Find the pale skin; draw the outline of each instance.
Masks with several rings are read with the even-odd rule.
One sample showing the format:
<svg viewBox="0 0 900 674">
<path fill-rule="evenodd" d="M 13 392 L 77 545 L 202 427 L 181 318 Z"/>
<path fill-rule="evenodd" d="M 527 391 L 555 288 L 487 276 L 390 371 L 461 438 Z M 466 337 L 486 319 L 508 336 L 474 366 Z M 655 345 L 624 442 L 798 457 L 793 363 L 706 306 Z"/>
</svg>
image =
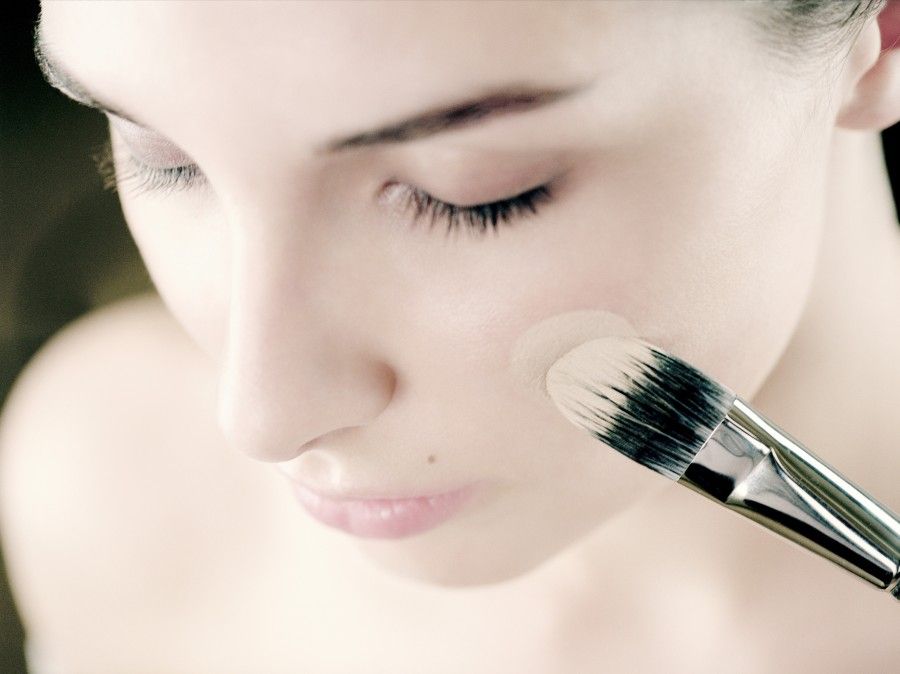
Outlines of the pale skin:
<svg viewBox="0 0 900 674">
<path fill-rule="evenodd" d="M 867 23 L 843 63 L 819 79 L 779 71 L 753 38 L 745 3 L 244 3 L 114 3 L 44 2 L 44 30 L 56 57 L 90 89 L 152 127 L 147 133 L 111 117 L 117 160 L 130 150 L 165 167 L 197 162 L 210 185 L 164 196 L 121 191 L 123 210 L 159 293 L 97 311 L 56 336 L 21 375 L 0 424 L 3 542 L 13 587 L 29 634 L 69 672 L 399 672 L 721 671 L 724 662 L 744 671 L 880 671 L 899 657 L 897 602 L 823 561 L 605 450 L 565 421 L 542 395 L 518 386 L 506 367 L 509 348 L 528 326 L 561 312 L 599 307 L 622 315 L 646 338 L 688 359 L 747 399 L 895 511 L 900 511 L 896 410 L 900 408 L 900 235 L 877 132 L 900 119 L 900 58 L 882 47 L 878 22 Z M 420 537 L 394 541 L 360 540 L 315 523 L 294 503 L 275 467 L 286 461 L 312 483 L 425 493 L 480 479 L 487 485 L 475 507 Z M 380 125 L 492 84 L 523 82 L 594 82 L 579 98 L 406 144 L 357 149 L 325 160 L 312 152 L 324 140 Z M 493 236 L 445 238 L 377 199 L 389 179 L 463 206 L 500 200 L 547 182 L 559 183 L 552 201 Z"/>
</svg>

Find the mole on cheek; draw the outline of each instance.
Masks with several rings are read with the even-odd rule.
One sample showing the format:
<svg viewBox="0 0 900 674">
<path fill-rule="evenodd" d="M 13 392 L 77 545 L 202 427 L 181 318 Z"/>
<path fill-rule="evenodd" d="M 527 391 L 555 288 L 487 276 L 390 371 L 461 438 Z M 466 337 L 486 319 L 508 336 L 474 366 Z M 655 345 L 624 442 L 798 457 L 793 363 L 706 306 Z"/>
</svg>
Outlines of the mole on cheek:
<svg viewBox="0 0 900 674">
<path fill-rule="evenodd" d="M 428 459 L 428 463 L 434 463 L 435 461 L 436 460 L 434 455 L 429 455 L 427 461 Z"/>
</svg>

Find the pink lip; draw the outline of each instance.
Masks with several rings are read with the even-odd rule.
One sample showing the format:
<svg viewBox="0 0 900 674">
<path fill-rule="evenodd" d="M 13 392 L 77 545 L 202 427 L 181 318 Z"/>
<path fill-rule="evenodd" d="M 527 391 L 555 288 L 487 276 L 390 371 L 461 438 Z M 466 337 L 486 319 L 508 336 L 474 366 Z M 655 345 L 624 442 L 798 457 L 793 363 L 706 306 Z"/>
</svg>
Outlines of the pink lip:
<svg viewBox="0 0 900 674">
<path fill-rule="evenodd" d="M 456 514 L 472 495 L 475 485 L 470 485 L 454 491 L 436 495 L 397 499 L 351 499 L 333 498 L 318 494 L 293 481 L 292 488 L 295 496 L 309 514 L 322 523 L 360 537 L 375 538 L 400 538 L 420 533 L 435 527 Z"/>
</svg>

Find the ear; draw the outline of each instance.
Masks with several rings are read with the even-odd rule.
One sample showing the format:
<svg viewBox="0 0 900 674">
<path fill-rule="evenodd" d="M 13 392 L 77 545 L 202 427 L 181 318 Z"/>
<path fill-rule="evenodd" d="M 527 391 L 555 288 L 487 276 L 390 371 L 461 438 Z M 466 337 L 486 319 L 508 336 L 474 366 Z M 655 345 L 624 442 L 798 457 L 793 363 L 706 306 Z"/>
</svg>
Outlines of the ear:
<svg viewBox="0 0 900 674">
<path fill-rule="evenodd" d="M 850 78 L 838 111 L 835 125 L 847 129 L 880 131 L 900 121 L 900 0 L 889 0 L 874 21 L 870 20 L 857 38 L 846 61 L 845 72 Z"/>
</svg>

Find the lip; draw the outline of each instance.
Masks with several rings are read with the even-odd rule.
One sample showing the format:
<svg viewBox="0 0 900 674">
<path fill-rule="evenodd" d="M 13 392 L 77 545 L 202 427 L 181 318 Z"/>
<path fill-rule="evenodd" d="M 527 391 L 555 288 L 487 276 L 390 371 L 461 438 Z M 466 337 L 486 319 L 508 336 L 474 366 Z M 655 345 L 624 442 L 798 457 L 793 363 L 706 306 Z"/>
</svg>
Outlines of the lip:
<svg viewBox="0 0 900 674">
<path fill-rule="evenodd" d="M 477 487 L 474 483 L 455 490 L 433 495 L 402 498 L 351 498 L 320 494 L 292 480 L 291 485 L 294 496 L 311 516 L 326 525 L 359 537 L 395 539 L 414 535 L 434 528 L 454 516 L 470 499 Z"/>
</svg>

